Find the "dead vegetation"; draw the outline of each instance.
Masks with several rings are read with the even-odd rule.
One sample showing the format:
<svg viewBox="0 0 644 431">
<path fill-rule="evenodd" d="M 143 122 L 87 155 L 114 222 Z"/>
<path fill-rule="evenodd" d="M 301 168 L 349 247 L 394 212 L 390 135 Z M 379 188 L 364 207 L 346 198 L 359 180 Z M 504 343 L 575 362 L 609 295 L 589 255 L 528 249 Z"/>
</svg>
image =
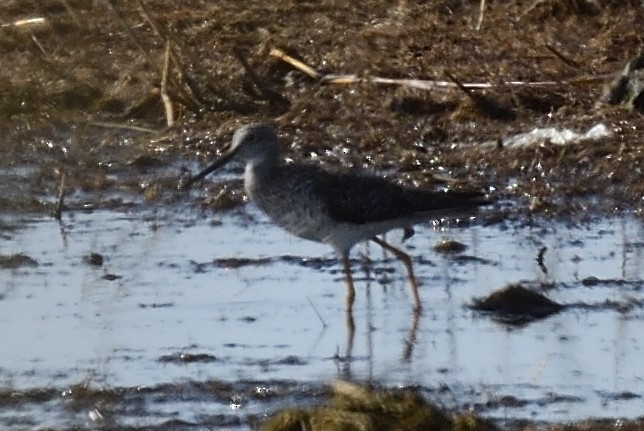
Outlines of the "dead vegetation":
<svg viewBox="0 0 644 431">
<path fill-rule="evenodd" d="M 515 325 L 522 325 L 540 319 L 548 317 L 563 310 L 565 307 L 551 300 L 541 293 L 533 291 L 519 284 L 511 284 L 499 289 L 484 298 L 475 298 L 469 307 L 474 310 L 492 315 L 495 318 L 504 323 Z"/>
<path fill-rule="evenodd" d="M 430 430 L 445 431 L 495 431 L 499 429 L 490 422 L 468 413 L 451 415 L 438 407 L 424 401 L 421 396 L 410 390 L 384 391 L 371 389 L 340 380 L 332 385 L 332 395 L 327 405 L 309 409 L 287 409 L 275 415 L 263 424 L 262 431 L 291 431 L 300 430 L 323 431 L 357 430 L 364 431 Z"/>
<path fill-rule="evenodd" d="M 401 180 L 427 186 L 461 183 L 489 188 L 495 198 L 515 200 L 517 213 L 580 214 L 629 210 L 642 214 L 644 205 L 643 113 L 637 93 L 630 103 L 611 105 L 602 96 L 606 84 L 619 78 L 627 64 L 641 52 L 644 9 L 639 1 L 543 0 L 504 3 L 452 0 L 419 3 L 403 1 L 335 2 L 212 2 L 50 0 L 36 3 L 12 0 L 0 4 L 0 52 L 4 61 L 0 76 L 0 110 L 3 158 L 0 164 L 0 208 L 39 211 L 66 205 L 116 206 L 114 195 L 124 202 L 176 202 L 175 184 L 187 160 L 206 160 L 240 122 L 271 121 L 281 130 L 290 158 L 315 158 L 326 164 L 395 171 Z M 544 138 L 522 148 L 505 148 L 506 138 L 544 126 L 582 133 L 603 122 L 611 136 L 558 146 Z M 156 159 L 154 169 L 128 161 Z M 16 166 L 26 167 L 26 174 L 15 174 Z"/>
</svg>

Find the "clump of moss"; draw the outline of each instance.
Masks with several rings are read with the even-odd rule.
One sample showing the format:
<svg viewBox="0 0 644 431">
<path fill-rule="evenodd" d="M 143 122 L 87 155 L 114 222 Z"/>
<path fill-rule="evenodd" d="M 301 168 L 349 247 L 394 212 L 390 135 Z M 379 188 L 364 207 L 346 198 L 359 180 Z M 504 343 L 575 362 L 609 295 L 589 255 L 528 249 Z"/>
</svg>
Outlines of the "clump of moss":
<svg viewBox="0 0 644 431">
<path fill-rule="evenodd" d="M 332 396 L 326 405 L 308 409 L 295 408 L 282 411 L 270 418 L 262 427 L 262 431 L 295 431 L 304 429 L 314 431 L 399 431 L 422 430 L 445 431 L 492 431 L 497 429 L 492 423 L 470 414 L 455 415 L 427 402 L 417 393 L 411 390 L 376 390 L 346 382 L 337 382 L 332 385 Z"/>
<path fill-rule="evenodd" d="M 562 310 L 563 305 L 551 300 L 542 294 L 530 290 L 518 284 L 510 284 L 494 292 L 487 297 L 474 299 L 471 309 L 492 314 L 506 322 L 511 323 L 525 323 L 530 321 L 547 317 Z"/>
<path fill-rule="evenodd" d="M 38 262 L 34 259 L 27 255 L 20 253 L 15 254 L 7 255 L 0 255 L 0 269 L 13 269 L 21 267 L 34 267 L 38 266 Z"/>
</svg>

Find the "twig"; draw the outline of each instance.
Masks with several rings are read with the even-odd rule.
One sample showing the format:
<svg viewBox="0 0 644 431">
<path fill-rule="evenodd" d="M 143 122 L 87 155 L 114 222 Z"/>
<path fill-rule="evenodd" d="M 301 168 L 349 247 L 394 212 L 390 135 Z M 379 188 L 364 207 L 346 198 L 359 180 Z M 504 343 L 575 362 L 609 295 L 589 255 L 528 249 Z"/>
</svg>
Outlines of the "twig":
<svg viewBox="0 0 644 431">
<path fill-rule="evenodd" d="M 177 40 L 169 33 L 163 30 L 161 26 L 155 20 L 143 1 L 138 0 L 138 4 L 142 15 L 160 39 L 167 41 L 168 40 L 172 42 L 170 53 L 170 59 L 178 77 L 176 79 L 172 76 L 169 77 L 171 83 L 177 87 L 177 91 L 182 90 L 181 92 L 186 94 L 184 104 L 198 110 L 209 103 L 201 93 L 196 81 L 184 70 L 172 46 L 181 52 L 181 47 Z M 179 83 L 185 83 L 189 91 L 185 91 L 184 87 Z"/>
<path fill-rule="evenodd" d="M 449 72 L 445 70 L 445 75 L 464 93 L 469 97 L 472 97 L 472 92 L 471 94 L 470 88 L 467 87 L 463 84 L 453 75 Z"/>
<path fill-rule="evenodd" d="M 578 63 L 571 59 L 566 56 L 558 50 L 551 44 L 546 42 L 545 47 L 552 53 L 565 64 L 572 68 L 579 69 L 580 67 L 579 63 Z"/>
<path fill-rule="evenodd" d="M 328 326 L 324 319 L 323 319 L 321 315 L 316 308 L 310 298 L 307 298 L 307 299 L 314 311 L 317 316 L 320 320 L 323 326 L 323 328 L 326 328 Z"/>
<path fill-rule="evenodd" d="M 279 49 L 274 48 L 270 51 L 270 55 L 279 59 L 289 64 L 312 78 L 319 79 L 321 83 L 328 84 L 339 84 L 343 85 L 370 82 L 376 84 L 393 85 L 431 91 L 443 91 L 458 88 L 457 83 L 446 81 L 410 79 L 396 79 L 373 76 L 369 77 L 362 77 L 355 74 L 331 74 L 323 75 L 319 73 L 311 67 L 289 56 Z M 562 81 L 506 81 L 498 84 L 488 83 L 460 83 L 460 86 L 465 89 L 483 89 L 496 88 L 500 86 L 551 87 L 556 85 L 577 84 L 585 84 L 603 82 L 612 76 L 609 74 L 599 76 L 583 77 Z"/>
<path fill-rule="evenodd" d="M 428 80 L 406 79 L 395 79 L 387 78 L 373 77 L 369 79 L 369 81 L 377 84 L 392 85 L 396 85 L 404 87 L 414 88 L 424 90 L 440 90 L 453 89 L 455 85 L 451 82 L 445 81 Z"/>
<path fill-rule="evenodd" d="M 174 123 L 174 119 L 173 108 L 172 102 L 167 92 L 167 87 L 168 73 L 170 53 L 170 43 L 169 39 L 166 43 L 166 47 L 164 59 L 164 63 L 162 71 L 161 88 L 160 94 L 163 102 L 166 116 L 166 120 L 168 127 L 172 127 Z"/>
<path fill-rule="evenodd" d="M 143 46 L 134 33 L 121 14 L 118 10 L 113 4 L 112 0 L 107 0 L 107 3 L 114 13 L 116 15 L 117 19 L 123 28 L 130 39 L 131 39 L 144 55 L 149 64 L 154 67 L 156 66 L 149 53 Z"/>
<path fill-rule="evenodd" d="M 169 77 L 167 75 L 167 66 L 169 55 L 169 42 L 167 42 L 166 51 L 166 60 L 164 63 L 165 68 L 160 68 L 152 58 L 150 53 L 144 47 L 118 10 L 114 5 L 112 0 L 107 0 L 107 3 L 114 13 L 128 36 L 143 54 L 149 65 L 156 69 L 161 76 L 161 80 L 166 82 L 166 91 L 161 91 L 161 97 L 164 104 L 166 116 L 166 120 L 169 125 L 174 124 L 174 119 L 172 114 L 169 115 L 168 107 L 173 108 L 167 95 L 167 81 Z"/>
<path fill-rule="evenodd" d="M 48 23 L 47 19 L 43 17 L 35 17 L 37 18 L 32 18 L 17 20 L 13 22 L 9 23 L 0 24 L 0 28 L 11 27 L 21 28 L 22 27 L 27 27 L 47 25 Z"/>
<path fill-rule="evenodd" d="M 73 9 L 70 5 L 67 0 L 59 0 L 63 5 L 69 15 L 71 16 L 72 20 L 77 27 L 81 27 L 81 24 L 77 14 L 75 13 Z"/>
<path fill-rule="evenodd" d="M 246 72 L 250 79 L 260 92 L 264 98 L 270 102 L 283 103 L 288 102 L 285 98 L 278 93 L 272 90 L 262 83 L 262 82 L 252 68 L 243 55 L 237 48 L 233 49 L 233 53 L 238 60 Z"/>
<path fill-rule="evenodd" d="M 105 122 L 101 122 L 96 121 L 88 123 L 93 126 L 105 128 L 121 129 L 147 133 L 155 132 L 155 130 L 153 129 L 132 125 Z"/>
<path fill-rule="evenodd" d="M 484 16 L 485 7 L 486 3 L 486 0 L 481 0 L 480 3 L 479 15 L 477 24 L 476 29 L 478 32 L 481 28 Z"/>
<path fill-rule="evenodd" d="M 151 15 L 144 3 L 140 0 L 136 3 L 138 3 L 140 9 L 143 16 L 156 34 L 162 38 L 167 38 L 163 33 L 161 29 Z"/>
<path fill-rule="evenodd" d="M 446 70 L 445 75 L 457 85 L 459 89 L 469 97 L 474 103 L 476 107 L 482 114 L 494 119 L 507 120 L 511 120 L 516 117 L 516 113 L 511 109 L 484 95 L 475 93 L 470 89 L 465 87 L 458 79 L 448 72 Z"/>
<path fill-rule="evenodd" d="M 62 218 L 62 214 L 64 203 L 64 196 L 65 182 L 66 176 L 64 171 L 62 171 L 61 174 L 59 189 L 58 195 L 58 199 L 56 207 L 53 213 L 53 217 L 60 222 Z"/>
<path fill-rule="evenodd" d="M 321 74 L 311 67 L 296 59 L 288 55 L 279 49 L 274 48 L 270 50 L 270 55 L 278 58 L 285 62 L 290 64 L 297 69 L 303 72 L 312 78 L 317 79 L 323 78 Z"/>
<path fill-rule="evenodd" d="M 44 56 L 46 61 L 50 62 L 51 60 L 50 56 L 49 55 L 46 51 L 43 46 L 40 42 L 36 37 L 36 36 L 32 34 L 32 39 L 33 41 L 42 53 Z"/>
<path fill-rule="evenodd" d="M 259 90 L 263 92 L 264 87 L 252 68 L 243 55 L 239 50 L 240 49 L 234 48 L 233 52 L 235 56 L 238 60 L 246 72 L 253 83 Z"/>
<path fill-rule="evenodd" d="M 531 11 L 545 1 L 543 0 L 536 0 L 523 12 L 522 16 L 527 16 Z"/>
</svg>

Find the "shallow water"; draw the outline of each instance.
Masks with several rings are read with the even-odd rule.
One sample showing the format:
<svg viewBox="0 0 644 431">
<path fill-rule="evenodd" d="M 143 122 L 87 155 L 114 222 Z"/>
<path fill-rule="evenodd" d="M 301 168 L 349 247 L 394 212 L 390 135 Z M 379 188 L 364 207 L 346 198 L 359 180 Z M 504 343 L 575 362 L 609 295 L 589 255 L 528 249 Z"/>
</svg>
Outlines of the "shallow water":
<svg viewBox="0 0 644 431">
<path fill-rule="evenodd" d="M 402 265 L 373 246 L 357 246 L 353 254 L 357 296 L 354 313 L 356 332 L 352 350 L 348 351 L 342 267 L 328 247 L 294 238 L 269 223 L 251 206 L 207 219 L 186 211 L 65 213 L 61 224 L 48 218 L 2 215 L 1 256 L 20 252 L 36 260 L 39 265 L 0 270 L 0 390 L 13 396 L 46 387 L 54 391 L 43 400 L 24 399 L 16 403 L 0 403 L 1 428 L 83 425 L 96 420 L 101 407 L 92 402 L 71 405 L 64 395 L 82 383 L 103 392 L 118 388 L 118 401 L 111 404 L 111 423 L 142 426 L 170 418 L 199 424 L 218 417 L 217 428 L 247 428 L 249 418 L 260 417 L 283 405 L 312 403 L 326 381 L 339 378 L 365 380 L 388 386 L 417 385 L 430 400 L 450 408 L 471 409 L 490 418 L 564 422 L 597 417 L 628 418 L 640 417 L 644 385 L 643 350 L 644 225 L 626 216 L 577 225 L 541 220 L 529 225 L 509 222 L 485 226 L 438 228 L 430 225 L 417 227 L 415 235 L 401 246 L 413 256 L 425 310 L 417 322 L 412 318 L 411 301 Z M 506 283 L 523 282 L 568 307 L 558 315 L 520 327 L 507 326 L 466 307 L 474 298 L 486 296 Z M 438 254 L 430 248 L 441 238 L 457 240 L 469 247 L 460 257 Z M 101 267 L 85 260 L 93 252 L 105 258 Z M 544 268 L 536 263 L 537 252 L 545 245 Z M 135 412 L 114 404 L 128 405 L 128 397 L 137 399 Z M 397 245 L 401 234 L 392 232 L 387 239 Z"/>
</svg>

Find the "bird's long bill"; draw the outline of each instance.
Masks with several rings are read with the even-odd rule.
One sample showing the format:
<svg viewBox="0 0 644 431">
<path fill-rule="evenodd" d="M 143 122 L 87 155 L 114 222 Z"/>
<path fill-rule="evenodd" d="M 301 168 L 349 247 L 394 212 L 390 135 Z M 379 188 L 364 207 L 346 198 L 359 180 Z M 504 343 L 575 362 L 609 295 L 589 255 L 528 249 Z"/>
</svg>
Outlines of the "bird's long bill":
<svg viewBox="0 0 644 431">
<path fill-rule="evenodd" d="M 193 185 L 196 182 L 202 179 L 220 167 L 224 165 L 230 161 L 236 152 L 232 148 L 229 143 L 224 149 L 222 155 L 218 158 L 212 163 L 204 169 L 195 175 L 190 178 L 183 184 L 182 189 L 187 189 Z"/>
</svg>

